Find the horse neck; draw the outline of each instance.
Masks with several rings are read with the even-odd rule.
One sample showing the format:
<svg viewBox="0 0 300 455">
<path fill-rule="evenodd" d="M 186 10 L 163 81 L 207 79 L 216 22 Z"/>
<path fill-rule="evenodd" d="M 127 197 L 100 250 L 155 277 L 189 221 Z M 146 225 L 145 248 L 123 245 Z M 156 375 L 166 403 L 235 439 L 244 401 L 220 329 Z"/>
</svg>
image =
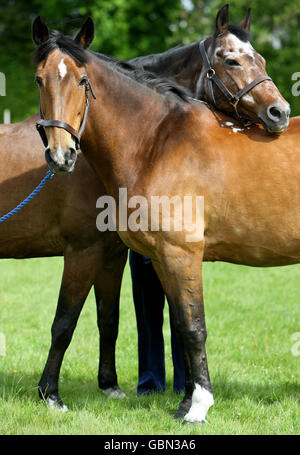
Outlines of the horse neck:
<svg viewBox="0 0 300 455">
<path fill-rule="evenodd" d="M 203 63 L 199 48 L 199 41 L 180 47 L 174 48 L 162 53 L 139 57 L 131 60 L 130 62 L 137 66 L 161 76 L 172 77 L 179 83 L 190 90 L 195 97 L 196 95 L 197 82 L 201 72 Z"/>
<path fill-rule="evenodd" d="M 164 96 L 112 68 L 105 62 L 96 62 L 92 60 L 87 67 L 88 74 L 96 94 L 96 100 L 91 100 L 89 113 L 81 143 L 83 152 L 90 163 L 102 180 L 110 194 L 116 194 L 119 187 L 133 186 L 145 164 L 145 149 L 154 142 L 155 132 L 169 111 L 169 107 Z"/>
</svg>

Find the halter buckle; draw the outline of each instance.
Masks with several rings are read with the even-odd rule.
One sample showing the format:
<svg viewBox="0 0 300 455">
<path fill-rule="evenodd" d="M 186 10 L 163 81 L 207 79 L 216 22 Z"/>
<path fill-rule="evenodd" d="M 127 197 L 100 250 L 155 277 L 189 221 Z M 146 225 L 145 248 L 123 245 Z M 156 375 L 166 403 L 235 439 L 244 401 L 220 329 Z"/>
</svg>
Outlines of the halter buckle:
<svg viewBox="0 0 300 455">
<path fill-rule="evenodd" d="M 240 98 L 233 97 L 231 101 L 230 102 L 233 107 L 236 108 L 240 100 Z"/>
</svg>

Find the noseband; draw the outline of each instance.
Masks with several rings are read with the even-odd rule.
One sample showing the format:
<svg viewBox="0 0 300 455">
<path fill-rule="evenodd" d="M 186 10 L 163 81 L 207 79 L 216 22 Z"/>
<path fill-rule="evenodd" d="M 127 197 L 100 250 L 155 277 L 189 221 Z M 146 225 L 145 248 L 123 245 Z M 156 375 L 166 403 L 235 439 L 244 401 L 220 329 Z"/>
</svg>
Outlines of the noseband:
<svg viewBox="0 0 300 455">
<path fill-rule="evenodd" d="M 239 102 L 241 98 L 259 84 L 267 80 L 273 81 L 269 76 L 261 76 L 257 78 L 250 83 L 246 86 L 234 94 L 232 94 L 228 88 L 224 84 L 217 75 L 214 69 L 211 65 L 205 48 L 205 39 L 200 42 L 200 52 L 203 60 L 204 68 L 209 84 L 210 98 L 215 107 L 217 107 L 213 88 L 213 83 L 215 83 L 233 107 L 236 119 L 245 124 L 245 121 L 238 112 L 237 107 Z"/>
<path fill-rule="evenodd" d="M 92 86 L 91 81 L 86 77 L 84 86 L 85 88 L 85 94 L 86 100 L 84 113 L 81 125 L 78 132 L 71 126 L 67 123 L 63 121 L 59 120 L 46 120 L 42 112 L 41 105 L 40 108 L 40 115 L 41 119 L 36 122 L 36 127 L 44 144 L 45 147 L 49 146 L 45 130 L 46 127 L 56 127 L 61 128 L 67 131 L 74 138 L 76 150 L 80 149 L 80 139 L 85 127 L 89 106 L 89 91 L 91 91 L 93 98 L 96 99 L 95 93 Z"/>
</svg>

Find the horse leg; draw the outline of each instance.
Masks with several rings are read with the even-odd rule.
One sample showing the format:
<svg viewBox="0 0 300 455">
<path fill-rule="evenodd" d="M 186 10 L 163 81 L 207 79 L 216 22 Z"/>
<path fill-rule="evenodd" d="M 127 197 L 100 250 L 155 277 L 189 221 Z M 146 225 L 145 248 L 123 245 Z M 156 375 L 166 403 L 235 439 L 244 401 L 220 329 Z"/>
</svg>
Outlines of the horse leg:
<svg viewBox="0 0 300 455">
<path fill-rule="evenodd" d="M 192 400 L 193 386 L 191 370 L 190 365 L 189 358 L 186 352 L 184 350 L 184 357 L 185 379 L 185 394 L 182 400 L 179 405 L 178 409 L 175 413 L 174 416 L 175 419 L 182 419 L 187 414 L 190 409 L 192 404 Z"/>
<path fill-rule="evenodd" d="M 173 371 L 174 369 L 173 378 L 173 388 L 174 392 L 179 393 L 185 391 L 185 368 L 183 348 L 182 349 L 183 344 L 179 334 L 178 329 L 174 323 L 174 318 L 170 306 L 169 307 L 170 324 L 171 340 L 171 345 L 173 365 Z"/>
<path fill-rule="evenodd" d="M 207 335 L 205 319 L 202 284 L 202 251 L 194 252 L 191 247 L 189 251 L 168 244 L 164 251 L 162 259 L 160 264 L 153 264 L 156 269 L 168 297 L 168 301 L 172 309 L 175 323 L 180 333 L 183 344 L 185 361 L 186 377 L 186 395 L 174 417 L 180 417 L 185 410 L 184 422 L 204 422 L 208 410 L 214 403 L 211 384 L 208 370 L 205 343 Z"/>
<path fill-rule="evenodd" d="M 105 260 L 105 266 L 95 280 L 94 287 L 96 300 L 97 314 L 97 318 L 100 340 L 100 358 L 98 376 L 98 380 L 99 388 L 110 398 L 125 398 L 126 396 L 118 386 L 115 362 L 115 356 L 116 342 L 118 334 L 119 316 L 119 306 L 121 285 L 123 273 L 127 258 L 127 249 L 118 254 L 118 257 L 109 258 L 109 260 Z"/>
<path fill-rule="evenodd" d="M 168 303 L 170 308 L 170 321 L 173 328 L 180 343 L 183 354 L 184 367 L 185 375 L 185 393 L 177 411 L 175 412 L 174 417 L 176 419 L 182 419 L 187 413 L 190 409 L 192 404 L 192 396 L 193 386 L 191 368 L 189 358 L 186 352 L 183 347 L 184 347 L 183 340 L 181 335 L 180 326 L 178 318 L 175 318 L 171 310 L 172 306 L 172 301 L 171 303 L 168 299 Z"/>
<path fill-rule="evenodd" d="M 82 308 L 94 281 L 94 275 L 93 271 L 94 267 L 95 259 L 88 250 L 73 252 L 68 250 L 65 255 L 64 260 L 64 269 L 57 308 L 51 331 L 52 336 L 51 345 L 46 364 L 41 378 L 39 384 L 39 396 L 52 408 L 54 407 L 66 412 L 68 408 L 64 405 L 58 392 L 58 385 L 60 370 L 65 352 L 70 343 Z"/>
</svg>

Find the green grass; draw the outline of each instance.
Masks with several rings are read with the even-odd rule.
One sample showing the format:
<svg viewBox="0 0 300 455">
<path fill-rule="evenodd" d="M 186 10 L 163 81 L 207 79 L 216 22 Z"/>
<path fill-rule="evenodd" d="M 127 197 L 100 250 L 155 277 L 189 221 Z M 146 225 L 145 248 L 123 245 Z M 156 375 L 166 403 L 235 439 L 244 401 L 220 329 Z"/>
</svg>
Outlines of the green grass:
<svg viewBox="0 0 300 455">
<path fill-rule="evenodd" d="M 137 371 L 137 336 L 129 272 L 127 267 L 122 287 L 120 328 L 117 349 L 117 365 L 119 384 L 128 396 L 124 401 L 108 400 L 97 387 L 98 339 L 95 304 L 91 293 L 82 313 L 70 347 L 65 356 L 60 379 L 60 394 L 71 412 L 64 414 L 50 410 L 38 399 L 37 386 L 47 356 L 50 340 L 50 330 L 55 310 L 62 269 L 62 258 L 19 261 L 1 260 L 0 265 L 1 286 L 0 329 L 6 336 L 6 357 L 0 357 L 0 434 L 130 434 L 191 435 L 200 434 L 299 434 L 300 358 L 292 355 L 292 334 L 300 331 L 299 298 L 300 266 L 293 266 L 281 268 L 255 269 L 219 263 L 204 265 L 204 281 L 206 316 L 208 332 L 207 349 L 210 374 L 214 390 L 215 404 L 208 413 L 208 424 L 199 426 L 183 425 L 171 417 L 182 397 L 172 393 L 172 369 L 168 315 L 166 310 L 164 328 L 166 348 L 167 392 L 141 398 L 136 397 Z"/>
</svg>

